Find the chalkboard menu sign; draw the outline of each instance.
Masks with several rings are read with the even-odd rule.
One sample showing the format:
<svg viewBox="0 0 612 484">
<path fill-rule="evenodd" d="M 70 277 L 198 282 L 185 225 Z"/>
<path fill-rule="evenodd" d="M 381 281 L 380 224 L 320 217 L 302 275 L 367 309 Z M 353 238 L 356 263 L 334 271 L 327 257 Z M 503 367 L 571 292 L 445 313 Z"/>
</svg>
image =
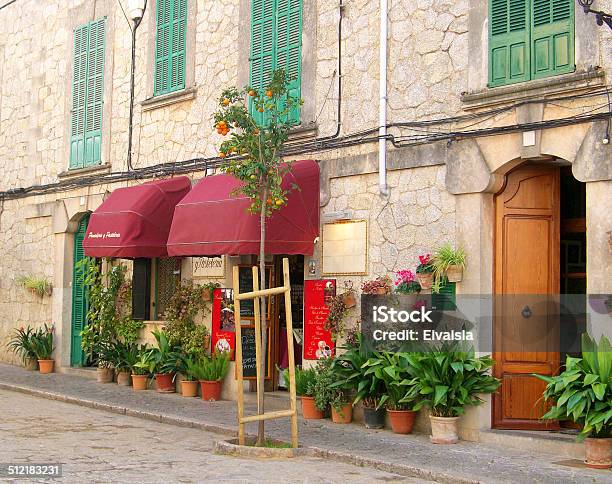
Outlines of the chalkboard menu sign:
<svg viewBox="0 0 612 484">
<path fill-rule="evenodd" d="M 240 293 L 250 292 L 253 291 L 253 283 L 252 266 L 239 266 L 239 283 Z M 240 314 L 241 318 L 254 318 L 254 300 L 242 300 L 240 303 Z M 267 279 L 267 287 L 271 287 L 272 271 L 272 267 L 266 267 Z M 267 306 L 268 310 L 268 318 L 270 314 L 270 299 L 269 297 Z"/>
<path fill-rule="evenodd" d="M 241 327 L 243 374 L 244 379 L 256 379 L 256 356 L 255 333 L 255 327 L 246 327 Z M 266 357 L 266 367 L 267 371 L 266 378 L 270 378 L 270 338 L 268 338 L 267 352 Z"/>
</svg>

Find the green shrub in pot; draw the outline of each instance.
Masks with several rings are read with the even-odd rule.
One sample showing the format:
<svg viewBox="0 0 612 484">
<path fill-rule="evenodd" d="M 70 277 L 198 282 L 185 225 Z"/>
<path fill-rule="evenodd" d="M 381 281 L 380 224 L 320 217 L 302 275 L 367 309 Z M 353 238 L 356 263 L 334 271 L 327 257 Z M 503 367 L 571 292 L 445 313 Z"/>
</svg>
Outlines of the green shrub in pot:
<svg viewBox="0 0 612 484">
<path fill-rule="evenodd" d="M 34 341 L 35 331 L 29 324 L 26 328 L 22 327 L 15 329 L 14 333 L 7 346 L 13 352 L 19 357 L 21 358 L 24 364 L 36 367 L 37 356 L 34 347 Z"/>
<path fill-rule="evenodd" d="M 587 465 L 605 468 L 612 467 L 612 348 L 608 339 L 603 335 L 597 344 L 586 332 L 582 337 L 582 358 L 567 357 L 564 371 L 556 376 L 533 375 L 547 382 L 543 397 L 554 404 L 542 418 L 556 420 L 570 420 L 583 426 L 578 436 L 579 441 L 587 440 Z"/>
</svg>

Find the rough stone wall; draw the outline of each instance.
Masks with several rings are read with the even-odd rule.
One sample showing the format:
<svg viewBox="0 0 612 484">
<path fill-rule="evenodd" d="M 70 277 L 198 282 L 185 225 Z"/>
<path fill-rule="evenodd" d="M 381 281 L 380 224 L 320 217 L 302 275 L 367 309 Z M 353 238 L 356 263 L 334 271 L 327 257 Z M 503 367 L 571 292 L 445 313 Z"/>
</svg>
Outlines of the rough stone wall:
<svg viewBox="0 0 612 484">
<path fill-rule="evenodd" d="M 0 361 L 18 361 L 9 351 L 6 345 L 14 328 L 30 325 L 34 327 L 51 322 L 51 297 L 45 295 L 42 299 L 17 284 L 18 277 L 29 275 L 53 281 L 54 250 L 51 217 L 26 218 L 26 204 L 22 201 L 6 201 L 0 212 Z"/>
</svg>

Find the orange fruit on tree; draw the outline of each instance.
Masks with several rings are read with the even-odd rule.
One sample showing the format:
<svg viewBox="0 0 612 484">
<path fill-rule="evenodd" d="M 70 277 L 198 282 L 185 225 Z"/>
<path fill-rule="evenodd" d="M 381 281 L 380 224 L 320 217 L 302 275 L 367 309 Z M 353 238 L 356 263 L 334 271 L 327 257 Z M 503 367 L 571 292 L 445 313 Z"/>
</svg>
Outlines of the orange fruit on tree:
<svg viewBox="0 0 612 484">
<path fill-rule="evenodd" d="M 224 98 L 222 102 L 222 103 L 224 106 L 228 106 L 230 104 L 230 100 L 228 98 Z"/>
<path fill-rule="evenodd" d="M 279 206 L 283 205 L 283 203 L 284 203 L 282 199 L 277 199 L 275 202 L 276 205 Z"/>
<path fill-rule="evenodd" d="M 226 154 L 225 153 L 221 151 L 220 153 L 219 151 L 219 157 L 221 158 L 225 158 L 226 156 Z"/>
<path fill-rule="evenodd" d="M 261 113 L 265 112 L 264 111 L 264 108 L 262 107 L 261 107 L 257 110 Z"/>
<path fill-rule="evenodd" d="M 273 92 L 272 90 L 268 90 L 267 92 L 266 90 L 266 95 L 268 98 L 272 98 L 273 96 Z"/>
<path fill-rule="evenodd" d="M 253 134 L 256 135 L 258 135 L 260 131 L 258 130 L 260 129 L 256 128 L 253 130 Z"/>
<path fill-rule="evenodd" d="M 257 94 L 256 93 L 255 91 L 251 89 L 250 91 L 249 89 L 248 95 L 252 97 L 253 97 Z"/>
</svg>

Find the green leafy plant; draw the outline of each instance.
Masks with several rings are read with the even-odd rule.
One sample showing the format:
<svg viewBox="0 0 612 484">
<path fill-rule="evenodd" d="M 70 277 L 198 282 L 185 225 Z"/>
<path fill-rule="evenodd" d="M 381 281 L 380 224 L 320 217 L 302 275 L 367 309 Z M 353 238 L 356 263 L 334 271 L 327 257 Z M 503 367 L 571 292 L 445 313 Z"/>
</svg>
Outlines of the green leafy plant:
<svg viewBox="0 0 612 484">
<path fill-rule="evenodd" d="M 26 275 L 18 278 L 17 283 L 22 287 L 28 290 L 34 294 L 42 298 L 46 295 L 50 296 L 52 292 L 52 284 L 45 278 L 41 278 L 31 275 Z"/>
<path fill-rule="evenodd" d="M 296 393 L 299 396 L 307 396 L 312 397 L 313 395 L 309 392 L 313 392 L 313 384 L 316 378 L 316 373 L 314 368 L 304 369 L 300 366 L 296 366 L 295 371 Z M 289 382 L 289 369 L 287 368 L 283 370 L 283 374 L 285 382 Z"/>
<path fill-rule="evenodd" d="M 47 360 L 51 359 L 54 348 L 53 344 L 54 340 L 53 331 L 54 333 L 54 325 L 49 326 L 45 323 L 43 327 L 39 327 L 34 333 L 32 340 L 32 345 L 33 351 L 38 360 Z"/>
<path fill-rule="evenodd" d="M 344 334 L 345 326 L 345 320 L 348 314 L 348 309 L 344 301 L 343 295 L 337 295 L 332 297 L 330 302 L 328 315 L 324 325 L 325 329 L 331 332 L 332 339 L 336 341 L 338 337 Z"/>
<path fill-rule="evenodd" d="M 455 249 L 449 244 L 444 244 L 435 251 L 430 263 L 433 267 L 434 279 L 434 284 L 438 287 L 444 282 L 446 271 L 452 266 L 458 266 L 463 269 L 465 268 L 466 254 L 462 248 Z"/>
<path fill-rule="evenodd" d="M 315 406 L 322 411 L 326 411 L 334 397 L 335 391 L 331 386 L 336 380 L 333 371 L 331 370 L 332 358 L 323 358 L 318 360 L 315 369 L 315 379 L 309 383 L 306 391 L 308 395 L 314 396 L 315 400 Z"/>
<path fill-rule="evenodd" d="M 219 157 L 225 160 L 221 168 L 225 172 L 241 182 L 233 195 L 246 197 L 250 200 L 249 209 L 250 213 L 259 215 L 260 224 L 260 243 L 259 252 L 260 274 L 260 290 L 266 290 L 265 251 L 266 221 L 276 211 L 286 205 L 289 190 L 283 186 L 283 178 L 291 169 L 291 163 L 283 162 L 281 154 L 294 123 L 290 120 L 292 115 L 304 102 L 289 93 L 289 86 L 293 78 L 281 68 L 272 73 L 269 83 L 261 90 L 248 85 L 241 89 L 234 87 L 224 89 L 218 101 L 218 110 L 213 114 L 214 125 L 219 135 L 231 137 L 220 144 Z M 262 355 L 267 353 L 267 344 L 266 299 L 262 297 L 260 301 L 262 318 Z M 258 444 L 263 445 L 265 438 L 264 430 L 265 424 L 263 420 L 258 423 Z M 264 387 L 265 358 L 262 358 L 260 377 L 257 383 L 259 387 Z M 260 399 L 258 407 L 261 413 L 264 408 L 264 402 Z M 300 188 L 294 185 L 291 189 Z"/>
<path fill-rule="evenodd" d="M 151 348 L 149 348 L 146 344 L 140 346 L 138 350 L 138 356 L 137 360 L 132 367 L 132 373 L 135 375 L 151 375 L 154 373 L 157 363 L 155 356 Z"/>
<path fill-rule="evenodd" d="M 467 405 L 478 405 L 484 401 L 477 395 L 495 392 L 500 384 L 499 380 L 488 373 L 495 362 L 488 356 L 476 357 L 472 348 L 464 348 L 458 344 L 448 344 L 444 343 L 438 350 L 424 353 L 416 358 L 410 355 L 405 356 L 411 367 L 411 373 L 418 381 L 421 400 L 413 407 L 416 411 L 426 405 L 429 406 L 432 416 L 451 417 L 462 415 Z"/>
<path fill-rule="evenodd" d="M 37 359 L 37 356 L 34 347 L 33 339 L 36 331 L 28 325 L 27 328 L 22 327 L 15 329 L 12 337 L 7 345 L 10 350 L 14 352 L 17 356 L 21 358 L 24 363 L 29 359 Z"/>
<path fill-rule="evenodd" d="M 138 361 L 140 349 L 136 343 L 127 343 L 118 341 L 113 344 L 112 353 L 112 364 L 117 371 L 122 372 L 130 372 Z"/>
<path fill-rule="evenodd" d="M 230 356 L 228 352 L 222 352 L 215 350 L 211 357 L 204 357 L 200 359 L 191 367 L 191 371 L 194 378 L 201 381 L 219 381 L 224 379 L 229 368 Z"/>
<path fill-rule="evenodd" d="M 578 438 L 579 442 L 587 437 L 600 438 L 610 438 L 612 434 L 612 348 L 609 340 L 603 335 L 597 344 L 588 334 L 584 333 L 582 337 L 582 358 L 567 357 L 564 371 L 556 376 L 533 375 L 547 382 L 544 398 L 555 403 L 542 418 L 557 420 L 570 420 L 583 426 Z"/>
<path fill-rule="evenodd" d="M 163 374 L 176 373 L 180 371 L 182 367 L 183 355 L 179 346 L 171 345 L 167 334 L 163 331 L 152 331 L 152 333 L 156 339 L 157 347 L 152 348 L 151 352 L 155 361 L 154 369 L 155 373 Z"/>
<path fill-rule="evenodd" d="M 198 380 L 197 376 L 199 373 L 199 359 L 191 355 L 185 355 L 182 361 L 182 365 L 181 372 L 185 381 L 193 381 Z"/>
<path fill-rule="evenodd" d="M 363 365 L 364 377 L 373 382 L 380 381 L 383 388 L 376 406 L 377 409 L 385 407 L 391 410 L 413 410 L 419 400 L 419 390 L 418 383 L 412 372 L 411 361 L 410 357 L 416 357 L 416 354 L 399 352 L 395 353 L 387 352 L 374 352 Z"/>
</svg>

